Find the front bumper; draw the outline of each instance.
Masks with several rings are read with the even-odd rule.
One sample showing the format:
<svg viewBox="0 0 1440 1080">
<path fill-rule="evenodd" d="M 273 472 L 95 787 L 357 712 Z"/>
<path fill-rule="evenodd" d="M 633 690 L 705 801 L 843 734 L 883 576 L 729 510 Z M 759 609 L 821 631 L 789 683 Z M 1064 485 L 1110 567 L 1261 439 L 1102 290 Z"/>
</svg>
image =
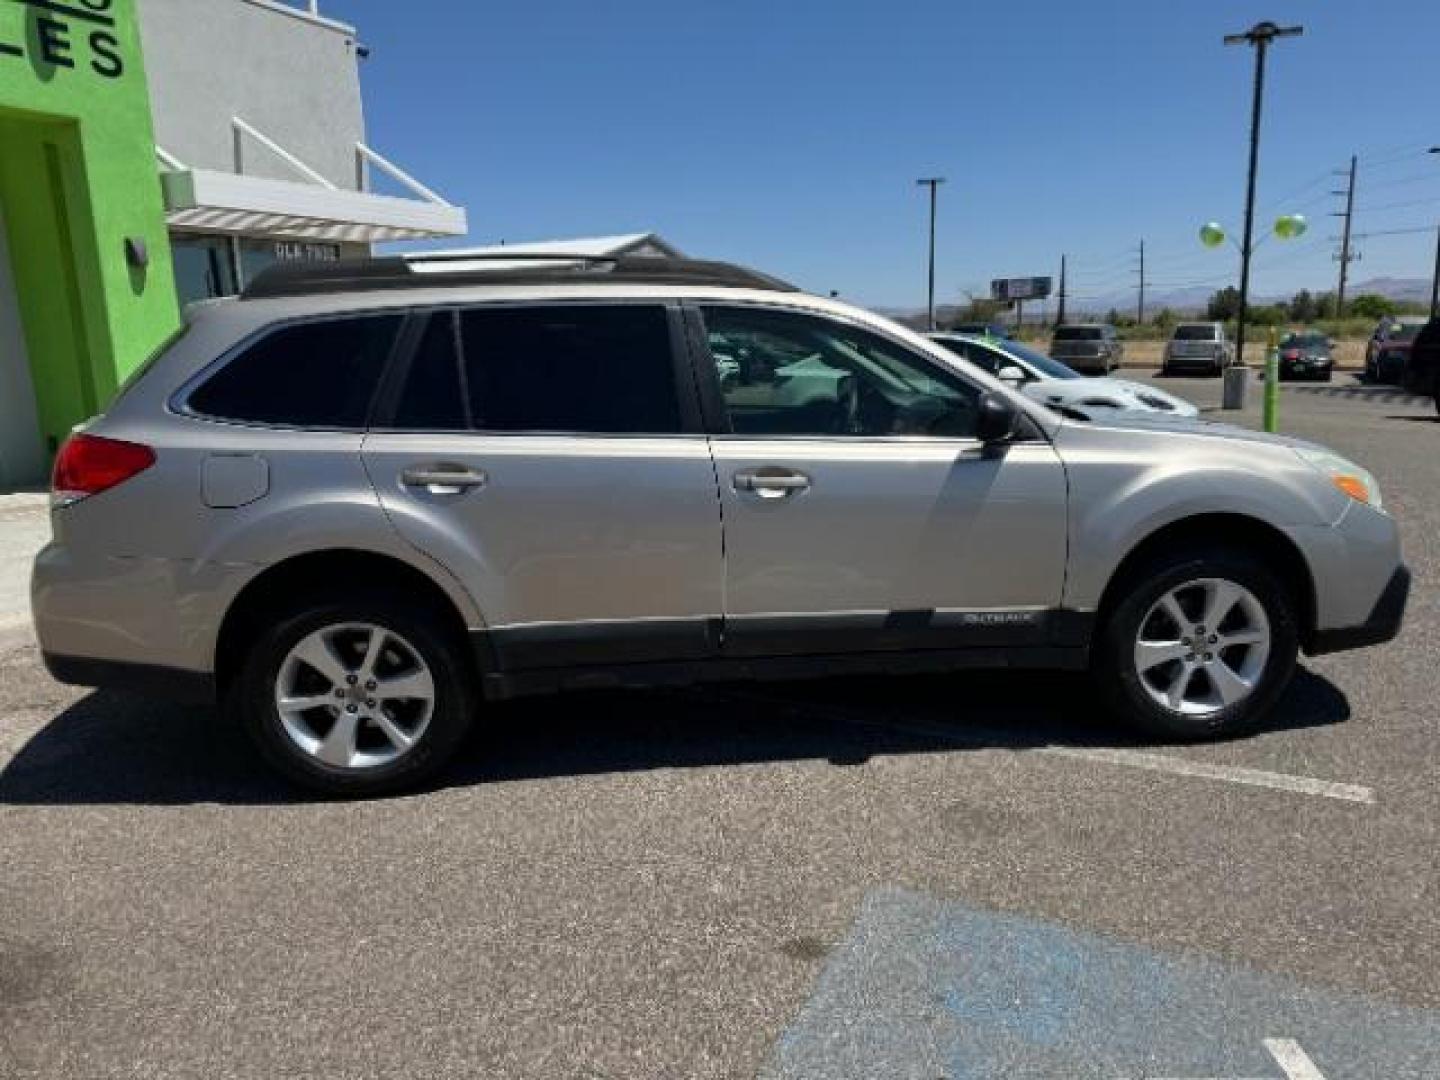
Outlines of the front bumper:
<svg viewBox="0 0 1440 1080">
<path fill-rule="evenodd" d="M 1400 631 L 1413 577 L 1408 568 L 1402 565 L 1397 567 L 1366 620 L 1359 625 L 1316 630 L 1307 650 L 1308 655 L 1321 655 L 1381 644 L 1394 639 Z"/>
<path fill-rule="evenodd" d="M 1332 369 L 1332 361 L 1326 360 L 1307 360 L 1281 361 L 1280 370 L 1282 375 L 1309 375 L 1330 373 Z"/>
</svg>

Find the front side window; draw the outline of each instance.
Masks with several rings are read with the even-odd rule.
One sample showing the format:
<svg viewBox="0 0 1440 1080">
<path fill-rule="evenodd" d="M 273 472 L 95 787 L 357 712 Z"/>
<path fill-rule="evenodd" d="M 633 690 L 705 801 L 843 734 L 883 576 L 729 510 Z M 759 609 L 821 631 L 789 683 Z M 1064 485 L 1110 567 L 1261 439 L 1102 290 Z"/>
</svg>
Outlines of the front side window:
<svg viewBox="0 0 1440 1080">
<path fill-rule="evenodd" d="M 954 338 L 938 338 L 937 343 L 951 352 L 969 361 L 992 375 L 998 373 L 1001 357 L 993 351 L 968 340 Z"/>
<path fill-rule="evenodd" d="M 406 430 L 628 434 L 673 434 L 683 430 L 666 311 L 659 305 L 539 305 L 532 307 L 486 307 L 433 314 L 413 360 L 395 412 L 394 426 Z"/>
<path fill-rule="evenodd" d="M 364 427 L 370 404 L 402 320 L 401 315 L 379 315 L 316 321 L 278 327 L 241 352 L 191 394 L 187 406 L 194 412 L 219 419 L 290 427 L 354 429 Z"/>
<path fill-rule="evenodd" d="M 974 433 L 979 391 L 929 360 L 864 329 L 811 314 L 753 308 L 716 306 L 703 309 L 707 337 L 731 430 L 739 435 L 884 436 L 970 437 Z"/>
</svg>

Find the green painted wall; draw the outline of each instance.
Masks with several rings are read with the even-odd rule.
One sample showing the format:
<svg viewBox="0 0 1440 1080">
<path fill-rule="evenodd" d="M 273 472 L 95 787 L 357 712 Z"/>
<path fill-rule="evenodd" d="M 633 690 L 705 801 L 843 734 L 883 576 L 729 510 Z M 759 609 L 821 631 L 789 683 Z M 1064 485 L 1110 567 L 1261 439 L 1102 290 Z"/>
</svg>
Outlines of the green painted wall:
<svg viewBox="0 0 1440 1080">
<path fill-rule="evenodd" d="M 174 331 L 179 318 L 134 0 L 69 0 L 46 8 L 19 0 L 0 0 L 0 191 L 43 437 L 54 447 L 72 425 L 104 407 L 124 378 Z M 125 239 L 143 240 L 150 263 L 143 271 L 126 264 Z"/>
</svg>

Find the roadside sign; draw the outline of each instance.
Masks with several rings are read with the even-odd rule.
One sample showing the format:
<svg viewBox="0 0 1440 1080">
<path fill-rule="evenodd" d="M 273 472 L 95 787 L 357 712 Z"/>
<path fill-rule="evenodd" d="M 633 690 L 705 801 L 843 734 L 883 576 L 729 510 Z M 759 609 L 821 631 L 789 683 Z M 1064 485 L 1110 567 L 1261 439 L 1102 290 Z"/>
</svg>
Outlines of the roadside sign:
<svg viewBox="0 0 1440 1080">
<path fill-rule="evenodd" d="M 1043 299 L 1051 294 L 1053 278 L 1047 277 L 1028 277 L 1004 279 L 995 279 L 991 281 L 992 299 L 1002 302 L 1012 302 Z"/>
<path fill-rule="evenodd" d="M 760 1074 L 768 1080 L 869 1076 L 898 1080 L 1371 1080 L 1433 1080 L 1440 1075 L 1440 1011 L 1405 1007 L 1191 955 L 1174 955 L 1023 916 L 986 912 L 898 888 L 882 888 L 867 895 L 849 935 L 834 947 L 808 1001 Z"/>
</svg>

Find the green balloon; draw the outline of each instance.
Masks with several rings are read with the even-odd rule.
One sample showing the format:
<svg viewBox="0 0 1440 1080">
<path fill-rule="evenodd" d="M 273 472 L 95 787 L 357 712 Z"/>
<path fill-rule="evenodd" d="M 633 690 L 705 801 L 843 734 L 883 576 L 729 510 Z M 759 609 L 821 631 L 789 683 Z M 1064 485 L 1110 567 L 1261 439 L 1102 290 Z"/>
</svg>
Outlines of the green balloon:
<svg viewBox="0 0 1440 1080">
<path fill-rule="evenodd" d="M 1297 214 L 1290 214 L 1279 217 L 1275 224 L 1275 232 L 1281 239 L 1291 239 L 1296 238 L 1304 234 L 1308 227 L 1308 223 L 1303 215 Z"/>
<path fill-rule="evenodd" d="M 1201 243 L 1208 248 L 1216 248 L 1225 242 L 1226 234 L 1218 222 L 1209 222 L 1202 226 L 1199 232 Z"/>
</svg>

